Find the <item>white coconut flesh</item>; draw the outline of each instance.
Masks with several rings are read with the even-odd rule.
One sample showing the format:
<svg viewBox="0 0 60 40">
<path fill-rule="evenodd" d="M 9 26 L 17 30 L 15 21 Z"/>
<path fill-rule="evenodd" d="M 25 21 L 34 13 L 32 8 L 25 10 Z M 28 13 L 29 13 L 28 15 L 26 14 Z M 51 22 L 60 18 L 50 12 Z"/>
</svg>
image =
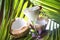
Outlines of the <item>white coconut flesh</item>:
<svg viewBox="0 0 60 40">
<path fill-rule="evenodd" d="M 27 24 L 23 19 L 17 18 L 16 18 L 14 22 L 12 24 L 11 29 L 13 30 L 17 30 L 21 29 L 21 28 L 26 26 Z"/>
</svg>

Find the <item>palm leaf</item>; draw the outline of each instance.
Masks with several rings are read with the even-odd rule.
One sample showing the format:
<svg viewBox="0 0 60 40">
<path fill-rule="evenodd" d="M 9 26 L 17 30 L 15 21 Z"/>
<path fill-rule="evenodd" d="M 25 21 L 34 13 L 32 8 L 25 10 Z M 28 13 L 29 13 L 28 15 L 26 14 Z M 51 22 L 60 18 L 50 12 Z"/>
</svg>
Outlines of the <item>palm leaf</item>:
<svg viewBox="0 0 60 40">
<path fill-rule="evenodd" d="M 60 5 L 60 1 L 59 0 L 38 0 L 37 2 L 36 0 L 31 0 L 31 2 L 29 0 L 0 0 L 0 10 L 3 15 L 3 18 L 2 19 L 1 27 L 0 27 L 0 40 L 31 40 L 32 37 L 31 37 L 31 35 L 27 35 L 27 37 L 24 37 L 24 38 L 19 38 L 19 39 L 13 38 L 12 35 L 10 35 L 10 24 L 11 24 L 11 20 L 17 17 L 24 18 L 27 22 L 28 18 L 24 15 L 23 11 L 25 8 L 27 8 L 27 7 L 32 7 L 33 6 L 33 4 L 35 5 L 42 5 L 43 8 L 42 11 L 45 12 L 47 16 L 48 14 L 49 18 L 51 18 L 51 19 L 54 18 L 57 23 L 60 23 L 60 19 L 59 19 L 60 16 L 59 14 L 60 12 L 59 11 L 60 11 L 60 6 L 59 5 Z M 48 33 L 49 34 L 44 37 L 44 40 L 57 40 L 58 39 L 59 40 L 60 39 L 60 36 L 59 35 L 60 35 L 60 28 L 59 29 L 57 29 L 56 30 L 54 29 L 54 31 L 51 33 L 51 35 L 50 35 L 50 28 L 49 31 L 48 31 L 49 33 Z M 31 2 L 33 2 L 31 3 Z M 32 3 L 34 3 L 32 4 Z M 55 33 L 56 32 L 56 33 Z M 54 39 L 55 38 L 55 39 Z"/>
<path fill-rule="evenodd" d="M 60 17 L 60 6 L 59 7 L 60 3 L 59 3 L 60 1 L 59 0 L 30 0 L 34 5 L 38 5 L 43 7 L 42 12 L 45 12 L 46 15 L 50 18 L 52 19 L 55 19 L 55 22 L 59 23 L 60 24 L 60 21 L 59 21 L 60 20 L 59 17 Z M 60 28 L 59 29 L 54 29 L 55 26 L 53 27 L 53 31 L 49 37 L 48 35 L 44 38 L 44 40 L 60 40 L 60 38 L 59 38 L 60 36 L 58 36 L 60 32 L 59 30 Z M 53 25 L 54 25 L 54 24 Z M 57 25 L 56 26 L 57 26 Z M 57 28 L 57 27 L 56 28 Z"/>
<path fill-rule="evenodd" d="M 59 24 L 60 22 L 60 21 L 58 20 L 60 20 L 59 17 L 60 17 L 59 12 L 60 14 L 60 5 L 59 7 L 60 3 L 59 4 L 60 1 L 56 0 L 31 0 L 31 2 L 35 5 L 40 5 L 44 8 L 42 10 L 47 13 L 45 14 L 47 15 L 51 18 L 54 18 Z"/>
<path fill-rule="evenodd" d="M 23 17 L 24 15 L 22 11 L 23 9 L 25 9 L 26 7 L 29 7 L 28 2 L 30 4 L 30 1 L 29 0 L 3 0 L 3 1 L 2 0 L 0 1 L 1 4 L 0 5 L 2 5 L 2 2 L 3 2 L 4 6 L 3 6 L 4 7 L 2 11 L 3 11 L 3 19 L 2 19 L 1 28 L 0 28 L 0 38 L 1 40 L 16 40 L 15 38 L 13 39 L 9 32 L 10 31 L 10 24 L 11 22 L 10 22 L 13 19 L 17 17 L 20 17 L 21 16 Z M 23 38 L 19 40 L 23 40 Z M 0 6 L 0 8 L 3 8 Z"/>
</svg>

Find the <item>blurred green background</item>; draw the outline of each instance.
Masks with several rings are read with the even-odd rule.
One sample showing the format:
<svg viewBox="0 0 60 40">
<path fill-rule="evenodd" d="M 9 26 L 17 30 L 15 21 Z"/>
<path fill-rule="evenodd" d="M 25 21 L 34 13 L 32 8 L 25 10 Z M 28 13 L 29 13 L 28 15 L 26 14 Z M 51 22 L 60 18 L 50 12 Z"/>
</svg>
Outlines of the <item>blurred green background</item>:
<svg viewBox="0 0 60 40">
<path fill-rule="evenodd" d="M 35 5 L 39 5 L 43 7 L 42 11 L 45 12 L 46 15 L 48 15 L 50 19 L 51 18 L 51 19 L 55 19 L 55 21 L 60 24 L 60 0 L 0 0 L 0 23 L 2 24 L 0 25 L 0 40 L 31 40 L 31 35 L 27 35 L 27 37 L 24 38 L 20 38 L 20 39 L 15 39 L 11 37 L 10 33 L 9 33 L 10 24 L 11 22 L 10 22 L 12 19 L 17 18 L 17 17 L 24 18 L 25 20 L 28 20 L 27 17 L 24 15 L 24 13 L 21 11 L 24 10 L 25 8 L 31 7 Z M 52 35 L 49 39 L 48 36 L 47 37 L 48 39 L 47 40 L 53 40 L 54 37 L 53 37 L 54 31 Z M 60 38 L 60 36 L 58 37 L 57 36 L 55 37 L 56 39 L 54 39 L 54 40 L 60 40 L 60 39 L 57 39 L 57 38 Z M 59 32 L 60 33 L 60 31 Z M 52 39 L 51 38 L 52 37 Z M 59 29 L 60 30 L 60 29 Z M 59 34 L 60 35 L 60 34 Z"/>
</svg>

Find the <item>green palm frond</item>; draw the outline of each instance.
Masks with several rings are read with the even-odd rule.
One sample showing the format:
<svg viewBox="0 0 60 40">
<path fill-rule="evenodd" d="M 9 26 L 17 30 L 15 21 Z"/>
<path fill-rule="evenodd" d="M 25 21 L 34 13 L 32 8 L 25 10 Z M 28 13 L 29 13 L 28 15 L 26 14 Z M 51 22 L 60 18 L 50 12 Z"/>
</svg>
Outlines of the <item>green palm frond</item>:
<svg viewBox="0 0 60 40">
<path fill-rule="evenodd" d="M 11 21 L 12 19 L 17 18 L 17 17 L 24 18 L 27 21 L 28 19 L 24 14 L 23 11 L 25 8 L 32 7 L 33 6 L 33 4 L 35 5 L 41 5 L 43 7 L 42 12 L 45 12 L 45 14 L 49 16 L 49 18 L 51 18 L 51 19 L 55 19 L 56 22 L 60 24 L 60 18 L 59 17 L 60 17 L 60 1 L 59 0 L 31 0 L 29 1 L 29 0 L 0 0 L 0 10 L 3 15 L 2 21 L 0 26 L 0 40 L 31 40 L 32 37 L 31 37 L 31 35 L 27 35 L 27 37 L 24 37 L 24 38 L 18 38 L 18 39 L 12 37 L 12 35 L 10 35 L 10 24 L 11 24 Z M 57 40 L 57 39 L 60 40 L 60 28 L 57 29 L 56 30 L 53 28 L 53 30 L 52 33 L 50 32 L 50 27 L 47 35 L 44 37 L 44 40 Z M 30 1 L 32 1 L 30 2 Z M 33 2 L 31 3 L 31 2 Z M 34 3 L 32 4 L 32 3 Z M 50 23 L 50 24 L 52 24 Z M 57 27 L 56 27 L 57 28 Z M 55 39 L 54 39 L 55 38 Z"/>
<path fill-rule="evenodd" d="M 59 20 L 60 14 L 60 1 L 58 0 L 29 0 L 35 5 L 40 5 L 44 8 L 42 9 L 46 14 L 47 15 L 51 18 L 54 18 L 60 25 L 60 20 L 59 22 L 60 18 Z"/>
<path fill-rule="evenodd" d="M 28 7 L 29 7 L 31 3 L 30 2 L 29 0 L 1 0 L 0 3 L 0 8 L 2 8 L 1 5 L 3 1 L 4 6 L 3 7 L 3 14 L 2 12 L 3 16 L 3 17 L 0 30 L 0 39 L 3 40 L 11 40 L 12 39 L 10 33 L 9 32 L 10 28 L 10 24 L 11 22 L 10 21 L 15 18 L 18 17 L 22 17 L 23 19 L 23 15 L 25 17 L 22 11 L 23 10 Z"/>
<path fill-rule="evenodd" d="M 35 5 L 39 5 L 43 7 L 42 11 L 45 12 L 45 13 L 49 18 L 54 19 L 55 19 L 56 22 L 60 24 L 60 18 L 59 20 L 60 14 L 60 1 L 58 0 L 29 0 Z M 60 36 L 57 35 L 60 35 L 59 32 L 60 34 L 60 29 L 59 31 L 60 28 L 59 28 L 55 30 L 54 28 L 55 26 L 53 27 L 53 31 L 50 36 L 50 31 L 48 34 L 44 39 L 45 40 L 60 40 Z M 54 25 L 54 24 L 53 23 L 53 25 Z M 57 27 L 56 26 L 56 28 L 57 28 Z"/>
</svg>

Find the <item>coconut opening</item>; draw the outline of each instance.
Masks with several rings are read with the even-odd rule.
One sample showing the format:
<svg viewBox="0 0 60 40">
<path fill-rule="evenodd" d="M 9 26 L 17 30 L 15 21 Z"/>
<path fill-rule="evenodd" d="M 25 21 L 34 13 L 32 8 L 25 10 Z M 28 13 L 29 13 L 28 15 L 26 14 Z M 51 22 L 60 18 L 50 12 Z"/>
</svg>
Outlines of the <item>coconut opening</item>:
<svg viewBox="0 0 60 40">
<path fill-rule="evenodd" d="M 17 30 L 21 28 L 21 27 L 25 27 L 27 24 L 23 19 L 17 18 L 16 18 L 14 22 L 12 24 L 11 29 L 13 30 Z"/>
</svg>

